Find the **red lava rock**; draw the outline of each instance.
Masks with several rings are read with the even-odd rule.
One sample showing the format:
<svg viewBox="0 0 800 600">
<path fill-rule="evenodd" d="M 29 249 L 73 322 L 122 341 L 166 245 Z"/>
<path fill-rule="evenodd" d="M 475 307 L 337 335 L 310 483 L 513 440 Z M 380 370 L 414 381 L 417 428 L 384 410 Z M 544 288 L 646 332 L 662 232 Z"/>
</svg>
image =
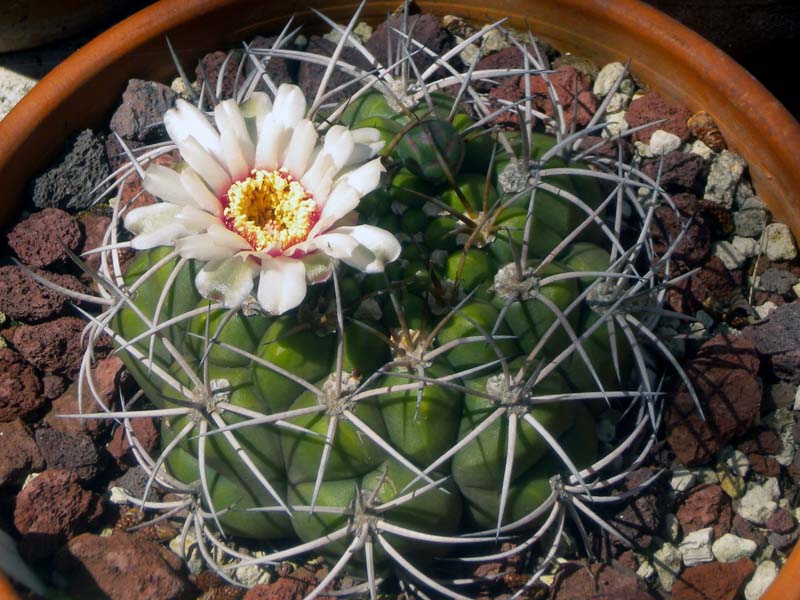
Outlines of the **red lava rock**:
<svg viewBox="0 0 800 600">
<path fill-rule="evenodd" d="M 735 513 L 732 522 L 731 532 L 740 537 L 754 541 L 757 545 L 759 549 L 763 549 L 767 544 L 767 537 L 761 530 L 756 528 L 748 521 Z"/>
<path fill-rule="evenodd" d="M 623 535 L 641 548 L 646 548 L 651 545 L 653 538 L 653 532 L 659 531 L 661 527 L 663 514 L 666 512 L 657 490 L 660 482 L 657 480 L 644 489 L 618 514 L 611 519 L 612 525 Z M 625 478 L 624 485 L 625 490 L 630 492 L 639 489 L 644 483 L 655 475 L 655 470 L 648 468 L 643 468 L 635 470 Z"/>
<path fill-rule="evenodd" d="M 619 138 L 613 141 L 599 136 L 586 135 L 582 138 L 581 143 L 577 151 L 580 152 L 593 148 L 590 155 L 615 160 L 620 160 L 624 163 L 629 162 L 632 156 L 632 152 L 630 142 L 625 138 Z M 620 148 L 622 152 L 620 157 L 619 152 Z"/>
<path fill-rule="evenodd" d="M 453 37 L 442 24 L 438 17 L 431 14 L 409 15 L 408 22 L 408 29 L 411 33 L 412 38 L 440 56 L 455 46 L 455 41 Z M 390 38 L 393 44 L 397 43 L 397 34 L 387 35 L 387 26 L 399 30 L 403 30 L 403 15 L 399 14 L 383 20 L 375 29 L 365 46 L 380 63 L 387 64 L 387 43 Z M 417 52 L 412 58 L 421 74 L 434 63 L 434 57 L 424 52 Z M 457 69 L 460 65 L 460 61 L 456 58 L 452 63 Z M 364 59 L 359 57 L 357 64 L 363 67 Z M 398 59 L 397 52 L 393 49 L 394 60 Z M 305 62 L 300 68 L 302 72 Z"/>
<path fill-rule="evenodd" d="M 53 430 L 66 433 L 87 433 L 93 437 L 96 437 L 107 431 L 110 425 L 110 421 L 105 419 L 87 419 L 65 418 L 60 415 L 72 415 L 95 412 L 98 408 L 89 395 L 88 391 L 84 389 L 84 397 L 83 402 L 79 402 L 78 383 L 72 383 L 63 394 L 54 400 L 50 410 L 44 420 Z"/>
<path fill-rule="evenodd" d="M 266 57 L 261 57 L 264 69 L 277 87 L 284 83 L 292 83 L 297 72 L 299 66 L 296 61 L 288 60 L 284 58 L 272 56 L 265 64 L 263 61 Z M 265 36 L 256 36 L 250 43 L 251 50 L 268 49 L 273 47 L 277 39 L 277 36 L 263 37 Z M 252 62 L 248 61 L 245 65 L 245 72 L 248 76 L 255 68 Z M 256 91 L 267 91 L 267 87 L 263 80 L 255 87 Z M 288 44 L 284 44 L 283 48 L 287 48 Z"/>
<path fill-rule="evenodd" d="M 779 307 L 771 313 L 768 319 L 742 330 L 742 335 L 751 341 L 755 346 L 760 354 L 767 357 L 770 365 L 777 376 L 794 384 L 800 383 L 800 299 Z"/>
<path fill-rule="evenodd" d="M 794 519 L 789 511 L 784 508 L 779 508 L 766 521 L 766 527 L 774 532 L 781 534 L 788 533 L 794 529 L 796 525 Z"/>
<path fill-rule="evenodd" d="M 588 563 L 584 561 L 563 563 L 556 574 L 550 592 L 550 600 L 584 600 L 588 598 L 609 597 L 622 598 L 650 599 L 654 597 L 648 593 L 646 585 L 634 572 L 601 563 Z"/>
<path fill-rule="evenodd" d="M 120 531 L 115 531 L 108 538 L 87 533 L 75 537 L 57 556 L 56 567 L 63 574 L 68 574 L 69 590 L 77 598 L 108 598 L 112 600 L 137 600 L 145 598 L 157 598 L 161 600 L 186 600 L 196 597 L 196 591 L 183 570 L 181 561 L 177 556 L 153 541 Z"/>
<path fill-rule="evenodd" d="M 58 316 L 71 301 L 67 296 L 52 290 L 38 283 L 20 267 L 14 266 L 0 267 L 0 311 L 16 319 L 27 322 L 38 322 Z M 52 273 L 39 269 L 34 269 L 35 273 L 56 285 L 81 293 L 88 293 L 87 289 L 78 279 L 71 275 Z"/>
<path fill-rule="evenodd" d="M 140 177 L 135 173 L 128 176 L 122 184 L 120 196 L 120 211 L 122 215 L 131 210 L 156 203 L 156 198 L 143 190 Z M 180 160 L 178 151 L 177 150 L 160 155 L 153 159 L 152 163 L 170 168 L 175 166 Z"/>
<path fill-rule="evenodd" d="M 746 558 L 742 558 L 736 561 L 728 563 L 710 562 L 687 568 L 674 583 L 672 589 L 672 600 L 734 600 L 740 597 L 740 593 L 756 569 L 754 562 Z"/>
<path fill-rule="evenodd" d="M 325 65 L 318 65 L 303 61 L 300 65 L 298 73 L 298 85 L 303 92 L 310 106 L 314 100 L 319 86 L 326 69 Z M 306 51 L 316 54 L 330 57 L 334 53 L 336 44 L 319 36 L 310 36 Z M 372 69 L 361 54 L 355 48 L 345 47 L 340 56 L 343 61 L 350 64 L 368 70 Z M 352 80 L 352 77 L 339 70 L 335 69 L 329 80 L 327 88 L 330 91 Z M 357 88 L 356 84 L 344 89 L 331 97 L 330 101 L 335 102 L 345 101 Z M 379 60 L 385 60 L 386 53 L 375 55 Z M 376 36 L 374 34 L 370 41 Z"/>
<path fill-rule="evenodd" d="M 70 215 L 62 210 L 55 208 L 48 208 L 33 214 L 16 225 L 8 235 L 8 245 L 21 261 L 27 265 L 34 267 L 47 267 L 66 263 L 69 259 L 65 247 L 74 252 L 78 249 L 82 240 L 80 229 L 75 219 Z"/>
<path fill-rule="evenodd" d="M 46 399 L 42 394 L 42 385 L 33 367 L 25 362 L 22 356 L 10 348 L 0 348 L 0 422 L 12 421 L 17 418 L 25 418 L 40 410 L 46 403 Z"/>
<path fill-rule="evenodd" d="M 662 159 L 649 159 L 643 162 L 642 172 L 662 186 L 666 190 L 671 193 L 687 192 L 697 194 L 702 194 L 707 176 L 707 168 L 704 159 L 696 154 L 687 152 L 673 151 L 664 155 Z M 661 174 L 658 180 L 659 163 L 661 163 Z"/>
<path fill-rule="evenodd" d="M 79 224 L 84 234 L 84 242 L 81 248 L 81 253 L 84 253 L 104 245 L 104 237 L 112 218 L 106 216 L 87 213 L 79 217 Z M 90 269 L 97 270 L 100 266 L 100 254 L 90 254 L 82 258 Z"/>
<path fill-rule="evenodd" d="M 750 453 L 747 455 L 751 467 L 754 472 L 760 474 L 770 477 L 776 477 L 780 475 L 781 471 L 781 466 L 774 457 L 755 453 Z"/>
<path fill-rule="evenodd" d="M 665 122 L 642 129 L 634 134 L 636 140 L 648 143 L 653 132 L 660 129 L 678 136 L 682 142 L 688 141 L 691 134 L 686 122 L 692 115 L 685 107 L 664 98 L 655 92 L 651 92 L 631 102 L 625 115 L 625 119 L 631 128 L 637 127 L 655 121 L 666 119 Z"/>
<path fill-rule="evenodd" d="M 177 95 L 170 87 L 153 81 L 148 81 L 134 78 L 129 80 L 126 89 L 123 93 L 122 102 L 113 115 L 110 122 L 110 129 L 123 138 L 145 142 L 164 133 L 163 126 L 159 126 L 162 122 L 164 113 L 174 105 Z"/>
<path fill-rule="evenodd" d="M 32 198 L 34 205 L 39 208 L 57 207 L 76 212 L 87 209 L 92 205 L 95 199 L 93 191 L 109 174 L 109 168 L 105 154 L 104 140 L 89 130 L 84 130 L 69 140 L 66 153 L 57 164 L 36 178 L 34 182 Z"/>
<path fill-rule="evenodd" d="M 699 210 L 697 198 L 691 194 L 675 194 L 672 198 L 675 208 L 665 204 L 655 209 L 651 226 L 651 231 L 654 241 L 654 250 L 658 256 L 664 256 L 674 241 L 682 236 L 671 256 L 673 262 L 681 272 L 703 264 L 709 256 L 711 245 L 711 238 L 710 233 Z M 688 230 L 681 235 L 686 225 Z"/>
<path fill-rule="evenodd" d="M 21 551 L 30 558 L 35 560 L 51 555 L 70 538 L 84 530 L 100 515 L 102 508 L 99 502 L 99 497 L 79 486 L 77 473 L 63 470 L 47 470 L 31 481 L 18 495 L 14 515 L 14 524 L 22 536 Z"/>
<path fill-rule="evenodd" d="M 704 344 L 697 356 L 685 368 L 705 414 L 705 420 L 701 417 L 686 386 L 682 384 L 666 411 L 667 440 L 680 463 L 691 466 L 705 464 L 729 441 L 744 434 L 756 423 L 760 413 L 761 389 L 757 379 L 759 360 L 753 346 L 745 338 L 726 338 L 719 334 Z"/>
<path fill-rule="evenodd" d="M 154 419 L 148 418 L 135 418 L 131 420 L 131 426 L 137 439 L 147 451 L 153 450 L 159 438 L 159 433 Z M 118 426 L 114 431 L 112 438 L 106 446 L 106 450 L 119 462 L 127 464 L 133 464 L 133 457 L 128 454 L 130 448 L 124 427 Z"/>
<path fill-rule="evenodd" d="M 75 473 L 82 482 L 93 480 L 100 468 L 100 458 L 93 442 L 86 434 L 78 433 L 77 434 L 60 432 L 47 428 L 43 428 L 36 431 L 36 443 L 49 469 L 69 470 Z"/>
<path fill-rule="evenodd" d="M 203 56 L 195 70 L 196 82 L 198 86 L 202 86 L 203 82 L 207 81 L 207 85 L 216 94 L 218 79 L 224 63 L 228 55 L 228 52 L 216 51 Z M 218 100 L 232 98 L 234 93 L 234 87 L 239 61 L 239 53 L 235 52 L 233 56 L 227 61 L 222 79 L 222 83 Z M 243 82 L 240 76 L 239 81 L 239 86 Z"/>
<path fill-rule="evenodd" d="M 492 88 L 489 92 L 489 97 L 493 100 L 492 109 L 496 110 L 507 104 L 512 104 L 519 101 L 524 97 L 524 93 L 518 85 L 521 77 L 517 76 L 504 79 L 500 85 Z M 512 111 L 500 112 L 491 122 L 499 126 L 515 126 L 519 120 L 518 115 Z"/>
<path fill-rule="evenodd" d="M 770 429 L 762 429 L 757 431 L 754 435 L 736 445 L 740 451 L 746 453 L 757 452 L 761 454 L 775 455 L 780 452 L 781 446 L 780 440 L 774 431 Z"/>
<path fill-rule="evenodd" d="M 122 166 L 129 163 L 128 157 L 116 136 L 109 136 L 105 142 L 105 148 L 106 158 L 110 166 L 112 171 L 117 169 Z M 144 145 L 144 143 L 133 140 L 125 140 L 125 144 L 131 151 Z"/>
<path fill-rule="evenodd" d="M 730 531 L 733 514 L 730 499 L 718 484 L 705 484 L 694 488 L 680 504 L 676 512 L 677 517 L 684 535 L 708 527 L 713 527 L 715 540 Z"/>
<path fill-rule="evenodd" d="M 27 428 L 21 420 L 18 419 L 7 423 L 0 423 L 0 486 L 10 483 L 14 483 L 27 473 L 39 471 L 44 468 L 44 461 L 35 442 Z"/>
<path fill-rule="evenodd" d="M 316 575 L 304 567 L 300 567 L 291 574 L 283 576 L 271 583 L 267 584 L 260 584 L 255 586 L 248 591 L 243 600 L 302 600 L 318 583 Z"/>
<path fill-rule="evenodd" d="M 711 310 L 716 306 L 729 306 L 738 292 L 736 281 L 718 257 L 711 255 L 699 271 L 690 278 L 682 280 L 670 288 L 667 296 L 667 300 L 673 310 L 694 316 L 698 310 L 705 309 Z"/>
<path fill-rule="evenodd" d="M 78 372 L 82 357 L 81 334 L 85 325 L 84 321 L 76 317 L 61 317 L 54 320 L 35 325 L 22 325 L 16 328 L 14 333 L 13 342 L 19 352 L 24 356 L 27 361 L 42 371 L 65 375 L 73 379 Z"/>
<path fill-rule="evenodd" d="M 598 100 L 591 91 L 591 78 L 587 75 L 570 66 L 562 66 L 547 76 L 552 87 L 552 91 L 562 105 L 566 128 L 571 127 L 574 120 L 578 126 L 583 127 L 587 125 L 599 106 Z M 550 95 L 551 87 L 541 75 L 529 75 L 532 103 L 535 108 L 551 117 L 556 117 L 556 111 Z M 526 83 L 524 78 L 520 78 L 518 85 L 523 97 L 526 92 Z"/>
</svg>

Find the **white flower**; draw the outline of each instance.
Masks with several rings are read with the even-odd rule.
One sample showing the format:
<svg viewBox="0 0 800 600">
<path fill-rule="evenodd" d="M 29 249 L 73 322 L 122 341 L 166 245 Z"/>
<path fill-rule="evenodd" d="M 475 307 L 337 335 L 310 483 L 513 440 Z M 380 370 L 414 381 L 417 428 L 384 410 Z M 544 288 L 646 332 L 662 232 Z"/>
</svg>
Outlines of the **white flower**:
<svg viewBox="0 0 800 600">
<path fill-rule="evenodd" d="M 215 127 L 203 113 L 182 99 L 164 115 L 164 124 L 187 166 L 180 171 L 153 164 L 146 171 L 143 188 L 164 202 L 131 210 L 124 218 L 125 227 L 136 235 L 131 242 L 134 249 L 146 249 L 161 245 L 174 245 L 181 256 L 207 262 L 196 278 L 197 290 L 205 297 L 219 300 L 229 307 L 237 307 L 247 298 L 258 278 L 257 299 L 266 312 L 279 315 L 299 305 L 305 296 L 307 283 L 317 283 L 329 278 L 331 259 L 339 260 L 365 272 L 379 272 L 400 254 L 400 244 L 390 232 L 368 225 L 356 225 L 356 209 L 362 197 L 377 186 L 383 168 L 379 158 L 372 158 L 381 146 L 378 130 L 366 128 L 351 131 L 340 125 L 331 126 L 320 141 L 314 124 L 304 117 L 307 103 L 299 87 L 285 84 L 280 86 L 273 105 L 266 93 L 256 93 L 241 107 L 232 100 L 221 101 L 214 110 Z"/>
</svg>

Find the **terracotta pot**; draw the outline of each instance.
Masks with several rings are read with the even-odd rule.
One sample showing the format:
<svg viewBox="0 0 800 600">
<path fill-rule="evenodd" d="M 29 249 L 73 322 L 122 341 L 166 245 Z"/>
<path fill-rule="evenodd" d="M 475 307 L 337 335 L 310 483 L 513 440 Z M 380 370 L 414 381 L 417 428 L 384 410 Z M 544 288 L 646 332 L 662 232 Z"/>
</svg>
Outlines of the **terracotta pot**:
<svg viewBox="0 0 800 600">
<path fill-rule="evenodd" d="M 1 570 L 0 573 L 0 600 L 19 600 L 19 596 L 17 594 L 15 590 Z"/>
<path fill-rule="evenodd" d="M 748 161 L 755 188 L 776 216 L 789 224 L 800 238 L 800 126 L 768 91 L 720 50 L 664 14 L 636 0 L 503 0 L 488 4 L 483 0 L 418 0 L 421 9 L 439 14 L 458 14 L 484 21 L 509 16 L 513 26 L 524 27 L 526 23 L 539 35 L 560 48 L 589 56 L 600 62 L 631 59 L 635 74 L 656 90 L 694 110 L 708 110 L 717 121 L 730 146 Z M 297 0 L 289 4 L 251 0 L 162 0 L 107 31 L 56 68 L 0 123 L 0 184 L 3 194 L 0 223 L 5 222 L 22 204 L 26 182 L 57 154 L 67 136 L 83 128 L 102 125 L 117 104 L 129 77 L 143 77 L 167 81 L 175 75 L 163 40 L 166 33 L 187 65 L 207 51 L 226 47 L 259 33 L 277 29 L 293 13 L 301 21 L 316 22 L 309 9 L 312 5 L 337 21 L 348 20 L 356 3 L 336 0 Z M 363 17 L 377 22 L 397 6 L 397 0 L 377 0 L 366 5 Z M 780 576 L 798 581 L 797 550 Z M 780 595 L 781 600 L 800 597 L 800 587 L 794 585 Z"/>
</svg>

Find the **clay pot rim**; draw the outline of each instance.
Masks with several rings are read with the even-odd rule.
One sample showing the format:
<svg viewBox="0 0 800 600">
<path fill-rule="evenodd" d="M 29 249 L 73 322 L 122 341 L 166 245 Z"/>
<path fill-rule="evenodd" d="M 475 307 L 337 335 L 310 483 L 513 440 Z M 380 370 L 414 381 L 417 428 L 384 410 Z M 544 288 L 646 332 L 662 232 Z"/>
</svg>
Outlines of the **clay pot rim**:
<svg viewBox="0 0 800 600">
<path fill-rule="evenodd" d="M 463 14 L 481 20 L 511 16 L 511 25 L 522 26 L 526 20 L 534 31 L 566 48 L 593 49 L 590 54 L 606 60 L 625 60 L 627 51 L 634 59 L 634 72 L 655 89 L 694 110 L 706 109 L 715 117 L 731 147 L 747 159 L 756 189 L 777 217 L 790 225 L 796 236 L 800 238 L 800 124 L 757 80 L 720 50 L 694 32 L 654 8 L 635 0 L 559 0 L 556 7 L 551 0 L 510 0 L 492 8 L 482 0 L 419 1 L 421 9 L 439 14 Z M 92 87 L 114 68 L 120 80 L 135 76 L 135 68 L 122 72 L 126 56 L 141 59 L 146 47 L 189 21 L 206 17 L 217 10 L 230 10 L 237 0 L 160 0 L 106 31 L 55 68 L 0 122 L 0 180 L 5 198 L 0 204 L 0 224 L 4 224 L 22 203 L 26 181 L 49 162 L 68 135 L 87 125 L 87 119 L 70 99 L 81 89 L 86 111 L 90 113 L 99 102 L 107 112 L 110 103 L 92 99 Z M 800 545 L 797 546 L 765 598 L 800 598 L 796 583 L 800 566 Z M 333 18 L 351 13 L 354 3 L 296 1 L 292 7 L 297 13 L 308 14 L 307 6 L 316 5 Z M 381 16 L 394 7 L 396 0 L 377 0 L 368 4 L 367 12 Z M 272 17 L 231 33 L 241 38 L 255 27 L 265 30 L 284 17 Z M 590 25 L 606 24 L 604 39 L 582 32 Z M 569 18 L 544 23 L 545 16 L 560 12 Z M 655 66 L 638 60 L 655 55 L 663 57 Z M 638 41 L 623 52 L 618 49 L 620 40 Z M 681 88 L 671 80 L 674 68 L 675 79 L 697 84 Z M 121 95 L 123 82 L 117 82 L 116 99 Z M 238 5 L 257 4 L 251 0 L 242 0 Z"/>
</svg>

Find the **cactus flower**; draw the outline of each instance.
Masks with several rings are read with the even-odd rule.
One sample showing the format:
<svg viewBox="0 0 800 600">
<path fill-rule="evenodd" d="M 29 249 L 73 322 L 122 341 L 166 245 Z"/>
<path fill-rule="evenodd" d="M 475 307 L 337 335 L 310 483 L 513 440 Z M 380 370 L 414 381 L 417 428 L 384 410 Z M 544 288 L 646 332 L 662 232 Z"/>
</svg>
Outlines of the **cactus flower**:
<svg viewBox="0 0 800 600">
<path fill-rule="evenodd" d="M 131 247 L 141 250 L 171 244 L 183 258 L 205 261 L 194 282 L 202 296 L 223 302 L 229 308 L 237 307 L 249 296 L 258 279 L 257 300 L 266 312 L 279 315 L 299 305 L 306 295 L 307 285 L 324 281 L 330 276 L 333 260 L 339 260 L 366 273 L 378 272 L 400 255 L 400 244 L 390 232 L 370 225 L 357 225 L 357 207 L 362 197 L 377 187 L 383 167 L 379 158 L 373 158 L 382 145 L 378 130 L 367 128 L 350 130 L 340 125 L 329 126 L 322 138 L 313 122 L 305 117 L 306 101 L 298 86 L 283 84 L 272 102 L 266 94 L 256 93 L 243 105 L 227 99 L 214 107 L 214 126 L 201 111 L 181 99 L 163 117 L 167 132 L 180 151 L 186 166 L 175 170 L 151 163 L 144 176 L 143 188 L 163 202 L 130 210 L 124 218 L 125 227 L 134 234 Z"/>
</svg>

